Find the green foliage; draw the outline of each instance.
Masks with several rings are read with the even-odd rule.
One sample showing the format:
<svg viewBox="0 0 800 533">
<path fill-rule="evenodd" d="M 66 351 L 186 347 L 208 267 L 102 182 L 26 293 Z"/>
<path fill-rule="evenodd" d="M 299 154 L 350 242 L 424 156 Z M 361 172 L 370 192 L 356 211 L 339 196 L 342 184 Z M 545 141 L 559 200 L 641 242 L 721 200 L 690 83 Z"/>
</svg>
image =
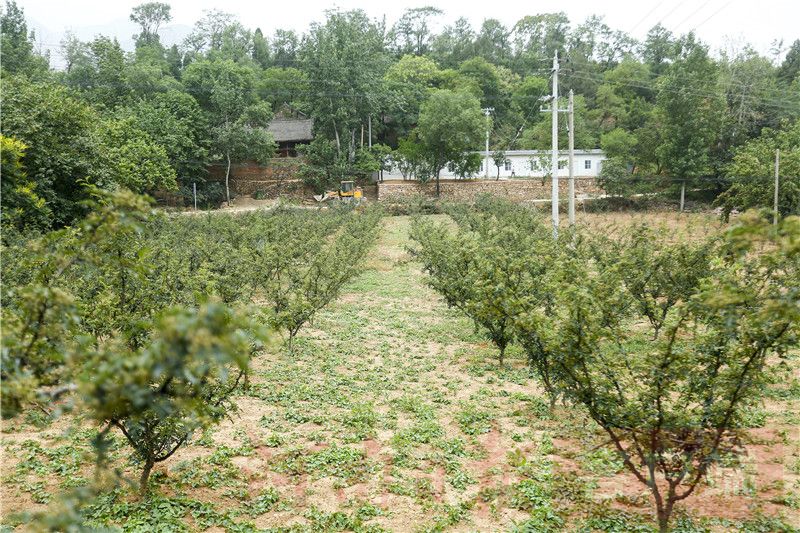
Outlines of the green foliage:
<svg viewBox="0 0 800 533">
<path fill-rule="evenodd" d="M 95 146 L 91 141 L 92 130 L 98 121 L 97 114 L 90 108 L 69 95 L 65 88 L 48 82 L 33 82 L 21 77 L 3 76 L 3 108 L 2 135 L 16 139 L 26 145 L 24 164 L 29 178 L 36 186 L 37 194 L 43 198 L 52 212 L 54 218 L 48 223 L 58 226 L 71 222 L 86 212 L 79 202 L 87 198 L 86 191 L 80 184 L 95 163 Z"/>
<path fill-rule="evenodd" d="M 553 399 L 559 393 L 582 407 L 607 434 L 620 459 L 611 462 L 605 450 L 585 459 L 591 467 L 615 473 L 622 465 L 649 487 L 655 498 L 660 528 L 665 531 L 675 502 L 688 497 L 721 455 L 740 452 L 739 429 L 754 423 L 752 411 L 768 384 L 768 356 L 784 354 L 799 341 L 798 301 L 800 274 L 797 217 L 788 217 L 776 230 L 749 213 L 722 238 L 672 243 L 665 233 L 638 227 L 616 239 L 599 239 L 576 233 L 554 242 L 541 222 L 523 208 L 483 199 L 475 207 L 451 211 L 458 228 L 417 220 L 412 227 L 412 237 L 419 245 L 413 250 L 430 276 L 429 282 L 443 297 L 475 320 L 501 349 L 515 338 L 522 345 Z M 501 272 L 509 278 L 491 277 L 490 291 L 483 290 L 478 272 Z M 477 415 L 464 413 L 462 425 L 471 430 Z M 656 482 L 662 476 L 667 485 Z"/>
<path fill-rule="evenodd" d="M 380 220 L 381 213 L 375 209 L 352 213 L 339 228 L 331 224 L 337 218 L 317 219 L 316 228 L 309 224 L 304 227 L 273 227 L 273 240 L 265 243 L 257 250 L 260 273 L 256 278 L 257 287 L 262 291 L 272 310 L 271 322 L 274 327 L 282 329 L 288 333 L 290 344 L 302 326 L 312 319 L 317 312 L 338 296 L 347 282 L 360 272 L 361 262 L 377 236 L 377 225 Z M 328 236 L 335 230 L 336 234 L 332 240 Z"/>
<path fill-rule="evenodd" d="M 694 34 L 690 33 L 679 44 L 679 58 L 671 64 L 660 84 L 656 112 L 661 116 L 663 127 L 663 141 L 656 151 L 671 176 L 686 179 L 697 178 L 711 173 L 711 150 L 721 125 L 724 107 L 723 96 L 716 87 L 718 75 L 717 67 L 708 55 L 707 48 L 696 40 Z"/>
<path fill-rule="evenodd" d="M 462 309 L 500 350 L 501 365 L 507 347 L 514 337 L 513 320 L 523 309 L 524 301 L 542 296 L 534 288 L 536 280 L 543 272 L 541 264 L 528 261 L 530 252 L 546 254 L 551 247 L 550 235 L 533 212 L 506 202 L 484 198 L 473 212 L 463 210 L 452 212 L 459 225 L 458 231 L 452 234 L 446 226 L 419 219 L 415 220 L 411 232 L 412 239 L 419 244 L 411 250 L 429 275 L 429 284 L 443 295 L 448 305 Z M 529 232 L 519 230 L 524 226 Z"/>
<path fill-rule="evenodd" d="M 154 464 L 167 459 L 198 430 L 217 422 L 236 408 L 229 398 L 240 384 L 248 368 L 250 349 L 250 339 L 245 330 L 249 329 L 247 322 L 234 316 L 227 308 L 218 304 L 208 304 L 195 311 L 175 309 L 164 312 L 156 320 L 153 326 L 155 333 L 146 347 L 131 353 L 119 346 L 109 346 L 86 360 L 87 375 L 81 388 L 82 396 L 93 417 L 120 430 L 143 463 L 141 490 L 146 493 L 149 474 Z"/>
<path fill-rule="evenodd" d="M 754 208 L 773 209 L 775 188 L 774 181 L 775 150 L 780 149 L 780 178 L 778 202 L 779 216 L 800 215 L 800 146 L 800 119 L 791 125 L 787 125 L 781 130 L 764 129 L 759 137 L 749 141 L 735 150 L 732 160 L 727 169 L 727 174 L 732 180 L 731 186 L 717 198 L 715 203 L 722 207 L 722 216 L 727 219 L 733 210 L 743 211 Z"/>
<path fill-rule="evenodd" d="M 437 193 L 440 170 L 449 163 L 457 167 L 461 167 L 468 163 L 469 151 L 473 150 L 479 145 L 484 121 L 480 108 L 480 103 L 475 97 L 465 92 L 454 92 L 442 89 L 433 92 L 421 107 L 417 127 L 409 141 L 413 142 L 412 161 L 419 161 L 417 170 L 423 172 L 420 177 L 435 176 L 437 180 Z M 463 170 L 477 170 L 473 163 Z"/>
<path fill-rule="evenodd" d="M 137 127 L 132 119 L 108 120 L 98 128 L 96 146 L 98 153 L 98 164 L 88 171 L 89 180 L 101 187 L 108 189 L 123 187 L 134 192 L 140 193 L 174 189 L 177 187 L 175 170 L 171 165 L 166 151 L 163 146 L 151 140 L 150 135 Z"/>
<path fill-rule="evenodd" d="M 23 10 L 19 8 L 14 0 L 5 1 L 5 6 L 0 15 L 0 48 L 1 52 L 0 61 L 5 72 L 35 75 L 44 73 L 48 67 L 48 60 L 34 52 L 35 40 L 35 35 L 33 31 L 29 33 Z"/>
<path fill-rule="evenodd" d="M 22 163 L 27 146 L 18 140 L 0 135 L 0 165 L 3 169 L 2 190 L 3 205 L 2 216 L 2 225 L 4 229 L 14 228 L 18 230 L 46 228 L 52 215 L 45 202 L 36 192 L 36 184 L 29 179 Z"/>
</svg>

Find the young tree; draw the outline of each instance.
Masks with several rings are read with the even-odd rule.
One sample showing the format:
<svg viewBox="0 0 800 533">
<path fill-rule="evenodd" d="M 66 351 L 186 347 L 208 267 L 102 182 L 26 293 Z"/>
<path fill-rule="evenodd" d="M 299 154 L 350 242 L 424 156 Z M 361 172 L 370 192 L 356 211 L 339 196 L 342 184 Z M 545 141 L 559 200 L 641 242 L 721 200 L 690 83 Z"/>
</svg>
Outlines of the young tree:
<svg viewBox="0 0 800 533">
<path fill-rule="evenodd" d="M 549 347 L 558 370 L 559 385 L 569 399 L 584 407 L 591 418 L 604 430 L 629 471 L 652 491 L 660 530 L 666 532 L 675 504 L 691 495 L 712 466 L 727 454 L 739 453 L 744 409 L 760 400 L 769 377 L 766 369 L 774 355 L 780 355 L 796 343 L 800 321 L 800 250 L 797 245 L 800 234 L 800 219 L 789 217 L 776 231 L 753 213 L 726 234 L 726 254 L 709 264 L 708 275 L 666 313 L 661 336 L 653 336 L 653 327 L 630 302 L 616 266 L 594 268 L 581 251 L 562 259 L 563 269 L 561 289 L 556 292 Z M 639 245 L 651 248 L 650 240 Z"/>
<path fill-rule="evenodd" d="M 494 164 L 497 169 L 497 180 L 499 180 L 501 168 L 506 162 L 509 159 L 507 159 L 505 151 L 501 149 L 497 149 L 492 153 L 492 157 Z"/>
<path fill-rule="evenodd" d="M 231 396 L 243 382 L 248 370 L 251 348 L 247 322 L 221 304 L 207 304 L 197 310 L 173 309 L 165 311 L 153 324 L 154 336 L 148 345 L 132 353 L 110 346 L 88 358 L 84 365 L 87 376 L 81 380 L 80 392 L 93 418 L 119 430 L 142 461 L 140 491 L 143 496 L 149 491 L 149 477 L 154 465 L 169 458 L 190 439 L 195 431 L 208 427 L 235 411 L 236 405 L 231 400 Z"/>
<path fill-rule="evenodd" d="M 436 195 L 440 195 L 439 177 L 441 169 L 450 162 L 456 165 L 467 160 L 470 152 L 479 146 L 484 125 L 484 119 L 478 100 L 471 94 L 440 89 L 433 92 L 429 99 L 422 104 L 417 127 L 413 134 L 415 142 L 419 144 L 419 150 L 436 180 Z"/>
</svg>

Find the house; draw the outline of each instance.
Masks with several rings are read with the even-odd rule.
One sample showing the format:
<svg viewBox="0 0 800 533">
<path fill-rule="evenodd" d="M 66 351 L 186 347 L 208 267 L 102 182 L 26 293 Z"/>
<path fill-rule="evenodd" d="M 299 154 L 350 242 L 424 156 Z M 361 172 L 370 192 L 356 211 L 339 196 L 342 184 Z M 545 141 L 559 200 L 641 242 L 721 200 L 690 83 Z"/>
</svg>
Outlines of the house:
<svg viewBox="0 0 800 533">
<path fill-rule="evenodd" d="M 506 161 L 499 168 L 499 179 L 541 177 L 549 176 L 551 172 L 551 152 L 547 150 L 510 150 L 505 152 Z M 579 177 L 598 177 L 603 163 L 606 158 L 602 150 L 596 149 L 574 150 L 574 176 Z M 559 176 L 568 177 L 568 153 L 565 149 L 559 152 Z M 414 178 L 410 176 L 404 177 L 395 163 L 390 170 L 384 172 L 383 180 Z M 478 172 L 466 178 L 485 178 L 487 160 L 485 152 L 477 152 L 481 157 L 481 165 Z M 489 171 L 489 179 L 498 179 L 498 168 L 490 154 L 488 159 Z M 458 178 L 451 168 L 446 167 L 440 172 L 440 178 L 447 179 Z"/>
<path fill-rule="evenodd" d="M 296 149 L 298 145 L 310 143 L 313 139 L 313 128 L 314 120 L 301 112 L 295 110 L 287 105 L 284 105 L 275 115 L 272 121 L 268 127 L 269 131 L 278 145 L 277 153 L 278 157 L 296 157 L 298 153 Z"/>
</svg>

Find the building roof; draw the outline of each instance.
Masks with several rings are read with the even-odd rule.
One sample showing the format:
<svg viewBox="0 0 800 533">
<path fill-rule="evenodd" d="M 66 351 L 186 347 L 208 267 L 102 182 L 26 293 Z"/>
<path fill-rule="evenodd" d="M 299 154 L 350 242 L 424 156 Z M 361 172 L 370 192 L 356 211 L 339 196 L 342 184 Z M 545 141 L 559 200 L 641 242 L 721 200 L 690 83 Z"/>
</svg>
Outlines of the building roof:
<svg viewBox="0 0 800 533">
<path fill-rule="evenodd" d="M 313 138 L 312 129 L 313 131 L 313 119 L 292 119 L 276 118 L 269 124 L 268 129 L 276 142 L 295 141 L 311 141 Z"/>
<path fill-rule="evenodd" d="M 551 155 L 551 150 L 508 150 L 504 152 L 506 156 L 534 156 Z M 599 149 L 574 149 L 574 155 L 592 155 L 605 156 L 603 150 Z M 568 150 L 563 150 L 559 150 L 559 155 L 568 155 Z M 485 154 L 485 151 L 479 151 L 478 153 Z"/>
</svg>

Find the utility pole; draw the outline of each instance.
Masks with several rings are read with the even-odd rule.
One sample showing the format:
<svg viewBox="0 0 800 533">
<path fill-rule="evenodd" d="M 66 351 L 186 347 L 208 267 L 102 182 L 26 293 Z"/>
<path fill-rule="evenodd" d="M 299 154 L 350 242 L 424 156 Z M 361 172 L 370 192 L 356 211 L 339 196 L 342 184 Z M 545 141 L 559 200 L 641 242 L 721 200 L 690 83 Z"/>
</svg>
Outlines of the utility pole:
<svg viewBox="0 0 800 533">
<path fill-rule="evenodd" d="M 489 121 L 490 113 L 494 111 L 494 108 L 488 107 L 482 109 L 486 118 L 486 126 L 485 149 L 485 177 L 488 181 L 489 177 L 489 162 L 490 158 L 489 147 L 490 130 Z"/>
<path fill-rule="evenodd" d="M 574 163 L 574 92 L 571 88 L 569 92 L 568 109 L 568 151 L 569 184 L 568 191 L 569 195 L 568 202 L 568 217 L 570 226 L 575 225 L 575 186 Z"/>
<path fill-rule="evenodd" d="M 554 54 L 552 72 L 552 94 L 551 98 L 552 122 L 552 159 L 551 163 L 552 175 L 552 214 L 553 232 L 554 238 L 558 238 L 559 214 L 559 194 L 558 171 L 558 74 L 559 70 L 557 49 Z"/>
<path fill-rule="evenodd" d="M 372 147 L 372 132 L 371 119 L 371 115 L 372 114 L 368 115 L 368 148 L 371 149 Z"/>
<path fill-rule="evenodd" d="M 685 190 L 685 181 L 684 179 L 681 183 L 680 202 L 680 206 L 679 211 L 682 213 L 684 210 Z"/>
<path fill-rule="evenodd" d="M 779 192 L 779 174 L 780 154 L 780 150 L 776 148 L 775 158 L 774 191 L 774 205 L 773 224 L 777 226 L 778 220 L 778 214 Z"/>
</svg>

